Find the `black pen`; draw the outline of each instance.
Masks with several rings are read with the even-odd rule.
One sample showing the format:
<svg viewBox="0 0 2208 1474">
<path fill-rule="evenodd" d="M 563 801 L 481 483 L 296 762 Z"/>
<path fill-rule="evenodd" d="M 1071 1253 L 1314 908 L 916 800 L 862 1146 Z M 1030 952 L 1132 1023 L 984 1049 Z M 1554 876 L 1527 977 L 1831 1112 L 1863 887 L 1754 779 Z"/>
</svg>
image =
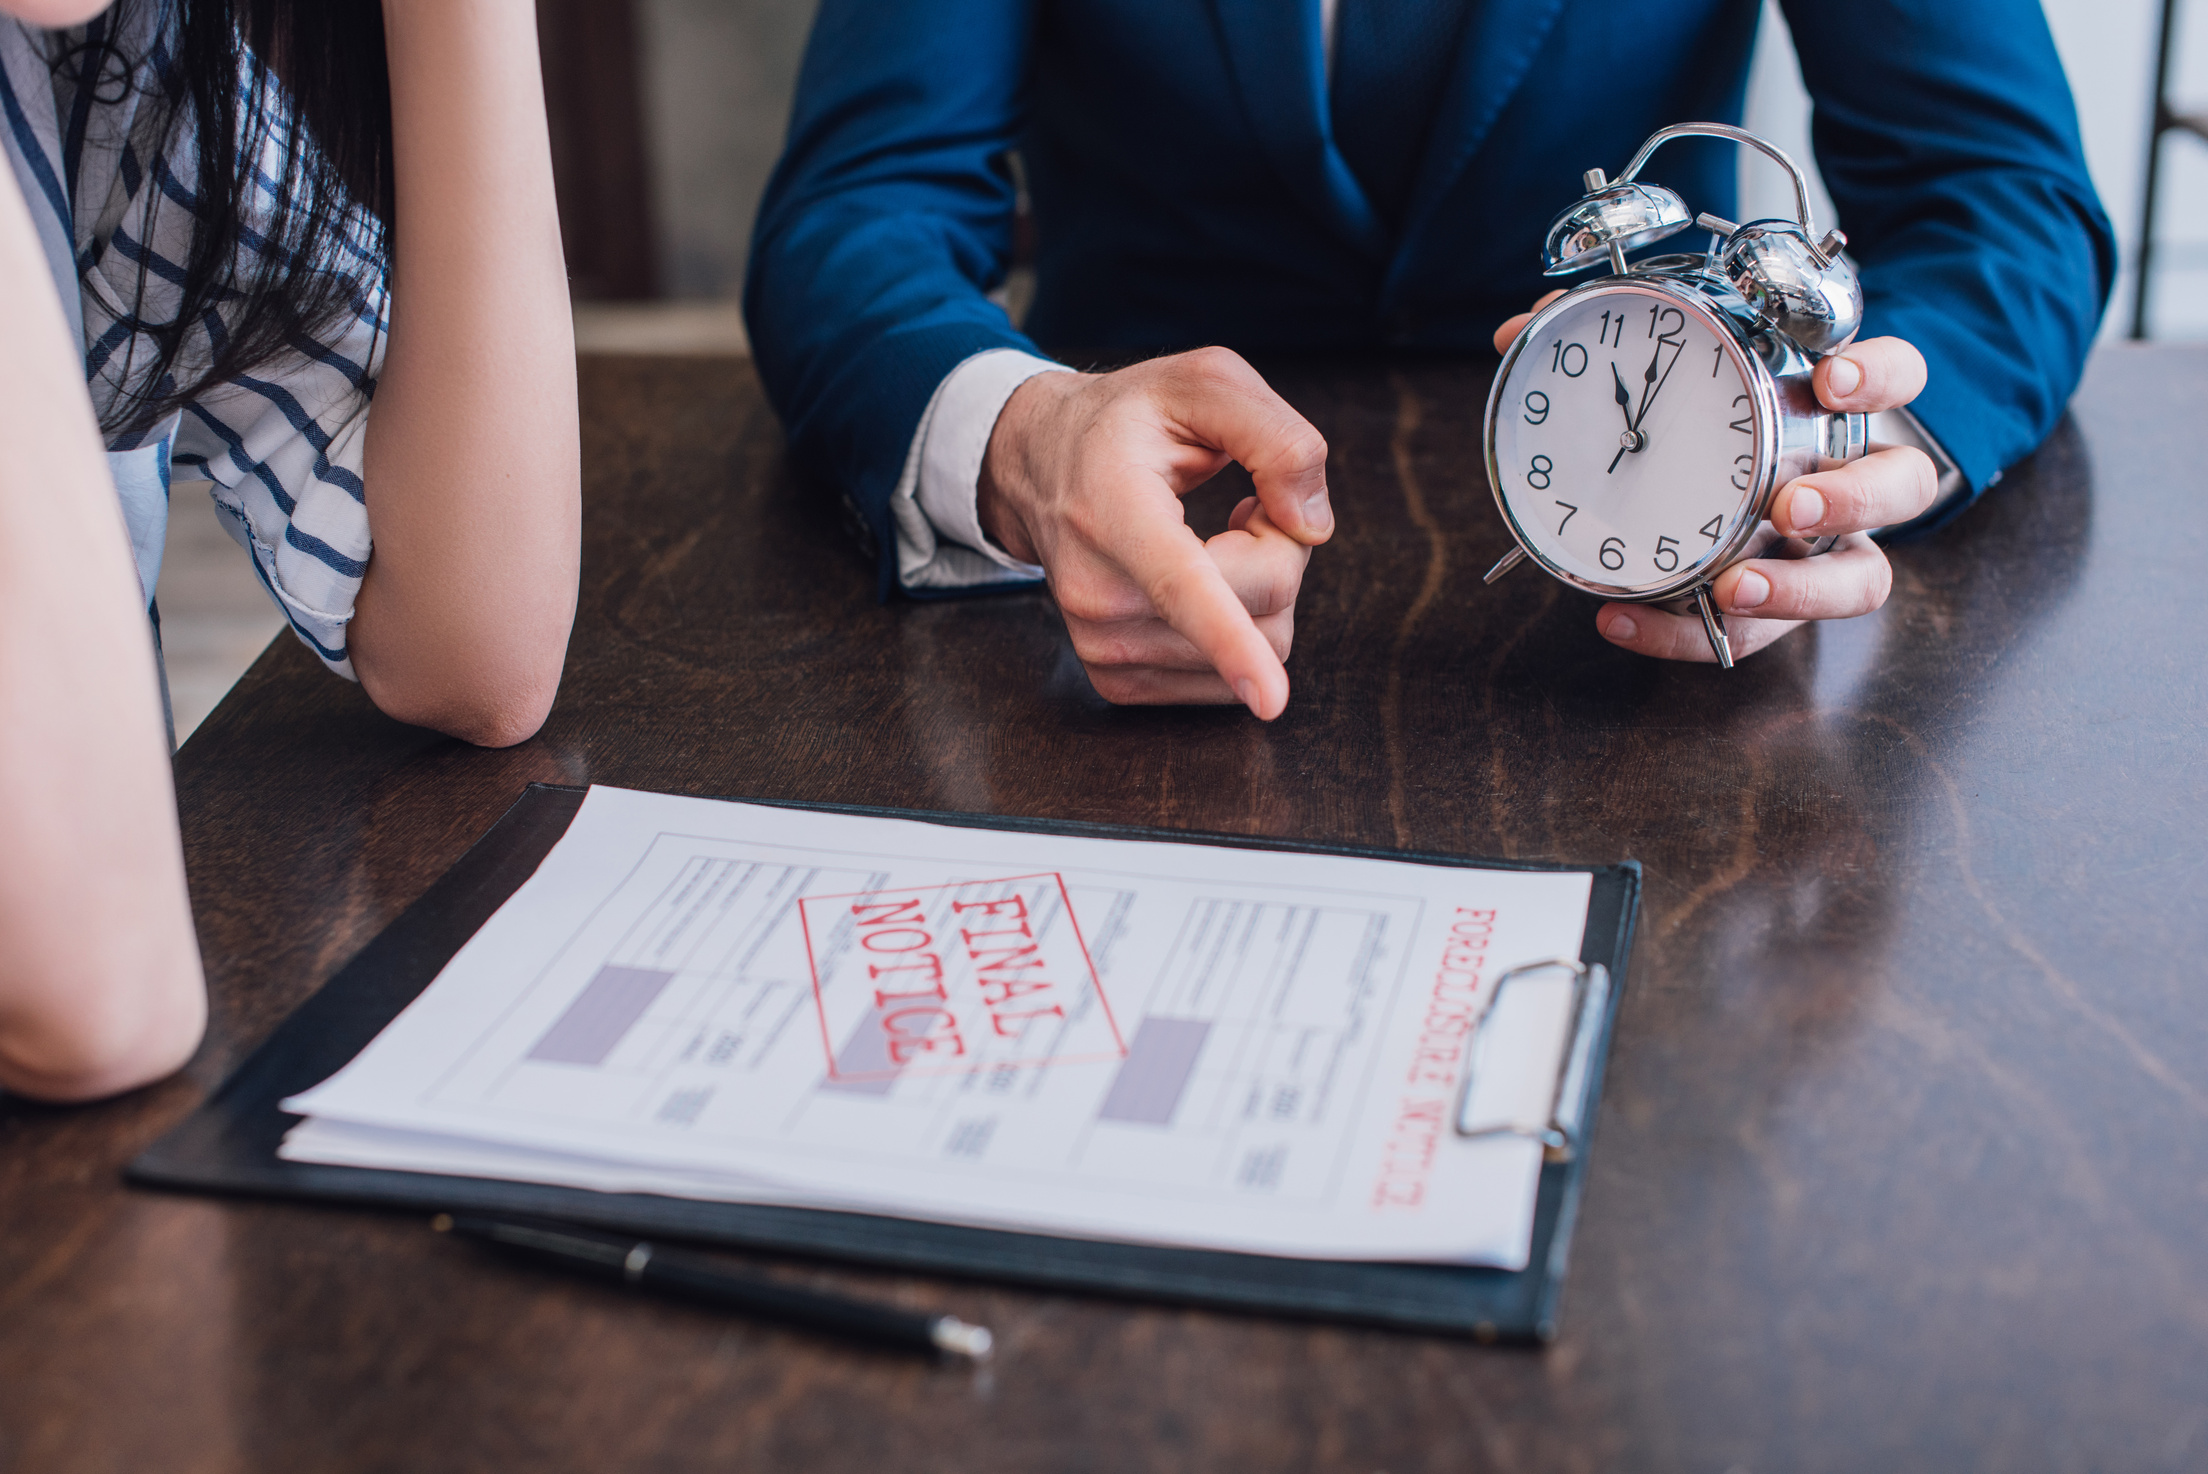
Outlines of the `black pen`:
<svg viewBox="0 0 2208 1474">
<path fill-rule="evenodd" d="M 475 1238 L 548 1264 L 687 1301 L 706 1304 L 883 1345 L 932 1352 L 979 1362 L 989 1358 L 993 1342 L 990 1331 L 948 1315 L 922 1314 L 731 1273 L 704 1256 L 657 1246 L 649 1242 L 570 1227 L 553 1227 L 467 1214 L 439 1214 L 431 1221 L 434 1229 Z"/>
</svg>

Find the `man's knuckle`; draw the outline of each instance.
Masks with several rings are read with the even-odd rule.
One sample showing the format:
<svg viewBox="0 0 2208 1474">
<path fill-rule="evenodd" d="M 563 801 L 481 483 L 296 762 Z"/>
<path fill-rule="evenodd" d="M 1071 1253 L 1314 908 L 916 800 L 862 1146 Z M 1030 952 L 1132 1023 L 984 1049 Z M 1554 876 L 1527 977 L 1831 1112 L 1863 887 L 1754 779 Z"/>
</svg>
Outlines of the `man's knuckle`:
<svg viewBox="0 0 2208 1474">
<path fill-rule="evenodd" d="M 1248 370 L 1245 361 L 1235 351 L 1219 346 L 1208 346 L 1193 350 L 1183 356 L 1182 363 L 1186 370 L 1206 388 L 1217 388 L 1239 384 Z"/>
<path fill-rule="evenodd" d="M 1937 495 L 1939 478 L 1937 470 L 1929 456 L 1922 451 L 1911 446 L 1910 466 L 1914 483 L 1915 509 L 1920 512 L 1930 507 Z"/>
<path fill-rule="evenodd" d="M 1890 595 L 1892 586 L 1892 568 L 1882 556 L 1872 568 L 1862 590 L 1860 614 L 1868 614 L 1882 607 Z"/>
<path fill-rule="evenodd" d="M 1114 704 L 1132 704 L 1139 701 L 1145 688 L 1144 683 L 1131 672 L 1118 669 L 1087 666 L 1091 685 L 1103 699 Z"/>
<path fill-rule="evenodd" d="M 1146 614 L 1147 608 L 1137 591 L 1110 584 L 1093 583 L 1059 592 L 1060 609 L 1070 620 L 1101 627 L 1118 623 Z"/>
<path fill-rule="evenodd" d="M 1170 619 L 1173 612 L 1183 607 L 1193 594 L 1200 580 L 1200 570 L 1189 564 L 1176 564 L 1155 572 L 1145 584 L 1145 592 L 1152 607 Z"/>
<path fill-rule="evenodd" d="M 1132 668 L 1146 663 L 1138 642 L 1127 629 L 1115 627 L 1102 627 L 1085 630 L 1074 636 L 1075 653 L 1084 665 L 1093 669 L 1115 670 Z"/>
<path fill-rule="evenodd" d="M 1324 436 L 1314 427 L 1305 422 L 1290 430 L 1280 453 L 1287 469 L 1293 471 L 1307 471 L 1323 467 L 1327 459 L 1329 448 Z"/>
<path fill-rule="evenodd" d="M 1063 515 L 1064 528 L 1072 534 L 1077 545 L 1085 549 L 1094 549 L 1105 545 L 1105 535 L 1111 523 L 1086 497 L 1076 501 L 1067 507 Z"/>
<path fill-rule="evenodd" d="M 1095 590 L 1085 587 L 1056 589 L 1057 599 L 1061 612 L 1070 623 L 1095 623 L 1110 618 L 1110 612 L 1106 603 Z"/>
<path fill-rule="evenodd" d="M 1696 624 L 1668 616 L 1661 623 L 1644 622 L 1639 644 L 1651 655 L 1670 660 L 1700 661 L 1710 657 L 1706 633 Z M 1752 631 L 1755 621 L 1749 620 L 1743 623 L 1743 629 Z"/>
<path fill-rule="evenodd" d="M 1898 378 L 1895 361 L 1889 352 L 1880 351 L 1868 354 L 1860 362 L 1864 372 L 1864 381 L 1854 397 L 1869 397 L 1882 400 L 1894 391 Z"/>
</svg>

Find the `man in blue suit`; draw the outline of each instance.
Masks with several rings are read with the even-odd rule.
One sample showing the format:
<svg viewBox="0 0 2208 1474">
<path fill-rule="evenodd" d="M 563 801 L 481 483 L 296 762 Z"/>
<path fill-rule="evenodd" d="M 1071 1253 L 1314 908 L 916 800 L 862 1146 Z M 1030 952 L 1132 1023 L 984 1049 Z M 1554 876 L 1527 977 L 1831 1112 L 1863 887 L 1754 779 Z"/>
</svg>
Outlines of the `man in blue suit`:
<svg viewBox="0 0 2208 1474">
<path fill-rule="evenodd" d="M 1616 168 L 1661 125 L 1687 120 L 1738 122 L 1759 0 L 824 0 L 798 86 L 788 148 L 760 210 L 745 301 L 762 382 L 788 425 L 795 452 L 840 491 L 879 558 L 883 593 L 925 596 L 1047 578 L 1093 684 L 1114 701 L 1242 701 L 1263 718 L 1286 702 L 1293 604 L 1309 549 L 1332 533 L 1323 443 L 1317 432 L 1225 347 L 1193 351 L 1094 376 L 1053 370 L 1036 341 L 1091 350 L 1230 345 L 1234 348 L 1483 351 L 1504 345 L 1541 287 L 1536 249 L 1586 168 Z M 1781 489 L 1772 519 L 1785 532 L 1848 535 L 1821 560 L 1755 560 L 1728 571 L 1715 590 L 1741 650 L 1759 647 L 1805 618 L 1846 617 L 1878 607 L 1891 583 L 1884 555 L 1863 533 L 1951 514 L 2052 429 L 2085 361 L 2114 269 L 2114 246 L 2082 159 L 2066 80 L 2033 0 L 1786 0 L 1806 82 L 1815 102 L 1814 146 L 1866 286 L 1863 336 L 1818 367 L 1819 397 L 1832 409 L 1889 410 L 1912 401 L 1922 445 L 1881 451 Z M 1025 333 L 985 294 L 1005 277 L 1015 207 L 1008 151 L 1024 158 L 1038 228 L 1037 290 Z M 1614 643 L 1659 657 L 1707 658 L 1699 624 L 1644 606 L 1604 605 L 1596 622 Z M 1718 144 L 1672 144 L 1657 175 L 1702 210 L 1730 214 L 1735 155 Z M 1187 528 L 1177 499 L 1232 459 L 1253 473 L 1257 496 L 1202 542 Z M 1938 455 L 1956 491 L 1935 507 Z"/>
</svg>

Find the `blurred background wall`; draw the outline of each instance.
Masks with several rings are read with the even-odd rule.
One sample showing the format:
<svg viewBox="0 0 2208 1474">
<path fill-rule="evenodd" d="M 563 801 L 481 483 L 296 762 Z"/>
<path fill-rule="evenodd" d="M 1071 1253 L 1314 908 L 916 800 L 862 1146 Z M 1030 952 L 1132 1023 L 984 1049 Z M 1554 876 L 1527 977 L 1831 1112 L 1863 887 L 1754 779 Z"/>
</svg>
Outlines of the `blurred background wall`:
<svg viewBox="0 0 2208 1474">
<path fill-rule="evenodd" d="M 675 297 L 733 297 L 740 292 L 754 207 L 781 148 L 794 81 L 818 0 L 637 0 L 650 136 L 655 151 L 650 172 L 663 226 L 659 259 L 665 291 Z"/>
<path fill-rule="evenodd" d="M 753 208 L 780 146 L 793 81 L 817 0 L 625 0 L 632 10 L 645 128 L 643 151 L 655 232 L 653 293 L 675 299 L 729 299 L 739 292 Z M 2109 331 L 2129 330 L 2129 263 L 2135 256 L 2160 0 L 2046 0 L 2047 15 L 2077 96 L 2089 162 L 2124 243 L 2127 272 L 2109 316 Z M 2174 133 L 2165 145 L 2153 329 L 2156 337 L 2208 338 L 2208 142 Z M 1748 123 L 1807 159 L 1807 109 L 1789 37 L 1774 0 L 1765 1 Z M 2173 94 L 2208 106 L 2208 0 L 2179 1 Z M 1753 169 L 1743 177 L 1752 201 L 1780 199 L 1776 181 Z M 601 0 L 545 0 L 546 9 L 621 11 L 625 5 Z"/>
</svg>

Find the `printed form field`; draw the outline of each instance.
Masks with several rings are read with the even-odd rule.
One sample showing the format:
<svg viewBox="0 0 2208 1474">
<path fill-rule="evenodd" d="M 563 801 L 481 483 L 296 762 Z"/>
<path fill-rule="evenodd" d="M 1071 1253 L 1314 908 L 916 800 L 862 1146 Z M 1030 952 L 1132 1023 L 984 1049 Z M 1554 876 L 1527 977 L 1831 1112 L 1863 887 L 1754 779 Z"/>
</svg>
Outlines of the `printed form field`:
<svg viewBox="0 0 2208 1474">
<path fill-rule="evenodd" d="M 628 878 L 631 920 L 614 933 L 584 917 L 566 954 L 440 1087 L 440 1097 L 495 1111 L 630 1122 L 651 1129 L 756 1142 L 763 1096 L 784 1099 L 772 1132 L 787 1143 L 949 1161 L 983 1173 L 1069 1173 L 1172 1190 L 1317 1196 L 1331 1189 L 1400 966 L 1389 941 L 1409 928 L 1385 899 L 1376 908 L 1277 903 L 1248 896 L 1197 896 L 1163 914 L 1134 890 L 1041 877 L 930 886 L 901 911 L 883 873 L 716 854 L 716 843 L 663 834 Z M 1056 973 L 1092 968 L 1091 986 L 1057 994 L 1014 1034 L 968 1023 L 959 1055 L 898 1049 L 923 972 L 862 943 L 915 947 L 1001 925 L 1017 908 L 1020 936 Z M 954 960 L 940 1011 L 974 988 L 973 959 Z M 903 930 L 865 927 L 887 915 L 903 918 Z"/>
<path fill-rule="evenodd" d="M 1302 1197 L 1328 1192 L 1364 1093 L 1374 1051 L 1400 969 L 1389 948 L 1391 918 L 1387 911 L 1200 897 L 1191 905 L 1163 959 L 1143 1014 L 1133 1027 L 1128 1054 L 1100 1103 L 1077 1160 L 1084 1173 L 1157 1179 L 1163 1169 L 1187 1184 Z"/>
</svg>

